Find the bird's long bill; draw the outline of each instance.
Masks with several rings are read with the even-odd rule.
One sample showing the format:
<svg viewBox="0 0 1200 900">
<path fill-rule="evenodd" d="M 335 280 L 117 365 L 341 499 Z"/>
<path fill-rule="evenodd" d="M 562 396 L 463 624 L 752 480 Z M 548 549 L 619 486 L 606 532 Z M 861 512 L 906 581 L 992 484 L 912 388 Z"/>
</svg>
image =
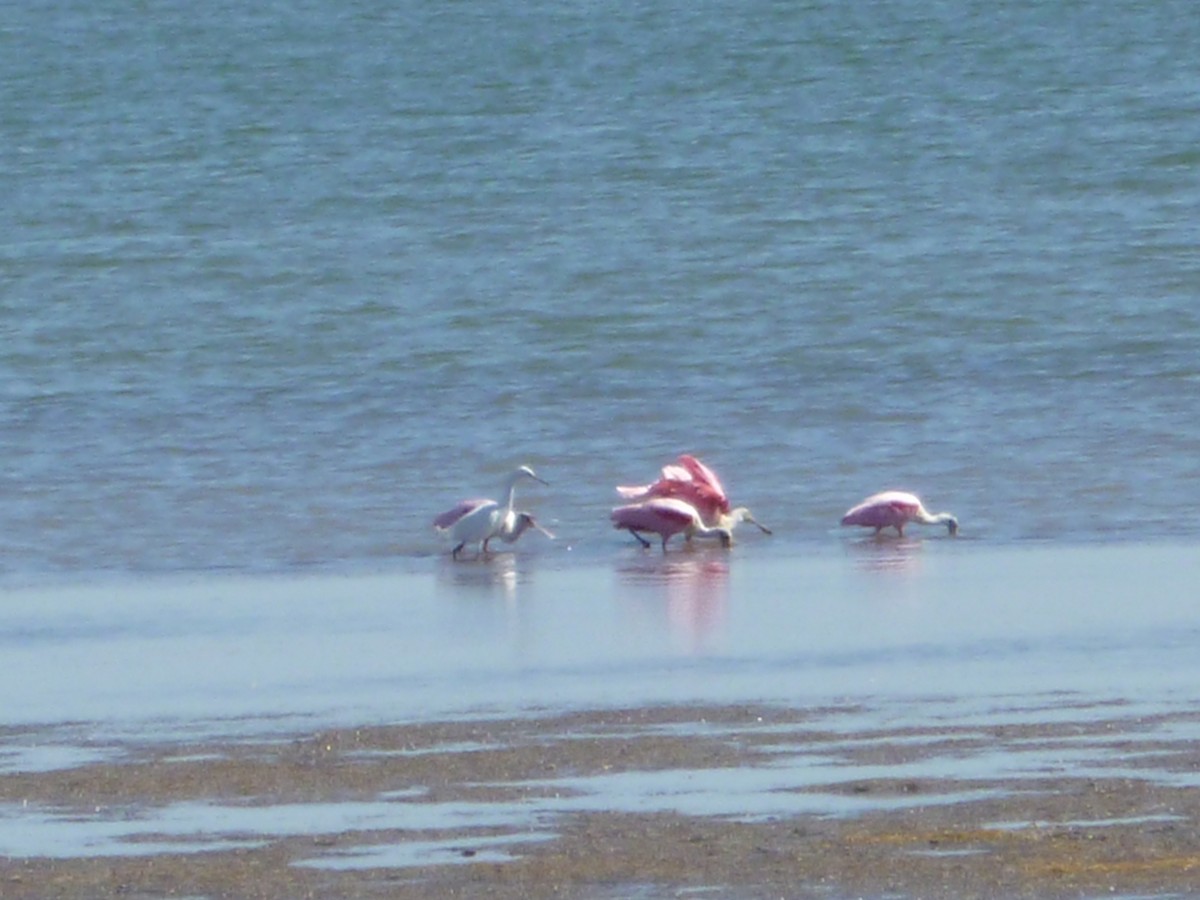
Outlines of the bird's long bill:
<svg viewBox="0 0 1200 900">
<path fill-rule="evenodd" d="M 769 535 L 773 534 L 772 530 L 760 522 L 751 515 L 747 513 L 744 517 L 744 521 L 749 522 L 755 525 L 764 533 Z"/>
<path fill-rule="evenodd" d="M 529 521 L 531 526 L 542 533 L 547 537 L 552 540 L 556 539 L 556 536 L 550 531 L 539 524 L 534 520 L 531 517 Z"/>
</svg>

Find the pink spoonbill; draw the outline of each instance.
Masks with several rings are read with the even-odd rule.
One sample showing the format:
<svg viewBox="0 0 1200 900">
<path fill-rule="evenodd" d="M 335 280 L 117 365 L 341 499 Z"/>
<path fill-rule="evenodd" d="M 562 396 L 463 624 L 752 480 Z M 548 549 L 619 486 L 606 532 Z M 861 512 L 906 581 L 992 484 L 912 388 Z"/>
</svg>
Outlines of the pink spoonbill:
<svg viewBox="0 0 1200 900">
<path fill-rule="evenodd" d="M 651 484 L 636 486 L 619 486 L 615 489 L 625 499 L 642 502 L 656 498 L 672 498 L 681 500 L 693 507 L 707 526 L 725 528 L 732 532 L 733 527 L 743 521 L 755 524 L 765 533 L 770 534 L 770 529 L 755 520 L 748 509 L 732 510 L 726 491 L 716 474 L 694 456 L 683 454 L 678 459 L 678 464 L 670 464 L 663 467 L 659 480 Z"/>
<path fill-rule="evenodd" d="M 485 498 L 464 500 L 437 516 L 433 522 L 433 527 L 440 532 L 449 532 L 453 545 L 452 555 L 455 559 L 466 544 L 479 542 L 482 553 L 488 553 L 488 542 L 495 537 L 510 543 L 515 542 L 526 529 L 533 528 L 553 538 L 552 534 L 537 523 L 529 513 L 514 511 L 516 485 L 522 478 L 529 478 L 543 484 L 548 484 L 528 466 L 521 466 L 508 475 L 503 485 L 504 504 Z"/>
<path fill-rule="evenodd" d="M 500 531 L 494 536 L 507 543 L 515 543 L 524 531 L 531 528 L 540 532 L 551 539 L 555 539 L 555 535 L 538 523 L 532 514 L 526 511 L 514 511 L 511 518 L 506 517 Z"/>
<path fill-rule="evenodd" d="M 957 535 L 958 523 L 956 517 L 949 513 L 932 514 L 927 511 L 918 497 L 911 493 L 899 491 L 886 491 L 871 496 L 847 511 L 841 520 L 842 526 L 856 526 L 873 527 L 877 536 L 885 527 L 894 527 L 899 535 L 903 537 L 903 527 L 910 522 L 933 525 L 945 523 L 951 536 Z"/>
<path fill-rule="evenodd" d="M 660 536 L 664 553 L 670 537 L 682 533 L 688 543 L 695 537 L 718 537 L 725 548 L 732 545 L 732 530 L 736 524 L 745 521 L 752 522 L 769 533 L 767 529 L 756 522 L 746 508 L 738 508 L 723 516 L 721 524 L 710 526 L 705 524 L 697 509 L 686 501 L 673 497 L 655 497 L 641 502 L 618 507 L 612 510 L 610 517 L 617 530 L 627 530 L 647 549 L 651 544 L 640 533 L 654 533 Z"/>
<path fill-rule="evenodd" d="M 678 464 L 668 464 L 662 468 L 660 478 L 654 483 L 637 486 L 619 486 L 615 489 L 623 497 L 632 501 L 640 501 L 656 498 L 678 498 L 692 505 L 706 523 L 715 524 L 719 515 L 730 513 L 730 504 L 723 486 L 713 471 L 693 456 L 685 454 L 679 457 Z"/>
</svg>

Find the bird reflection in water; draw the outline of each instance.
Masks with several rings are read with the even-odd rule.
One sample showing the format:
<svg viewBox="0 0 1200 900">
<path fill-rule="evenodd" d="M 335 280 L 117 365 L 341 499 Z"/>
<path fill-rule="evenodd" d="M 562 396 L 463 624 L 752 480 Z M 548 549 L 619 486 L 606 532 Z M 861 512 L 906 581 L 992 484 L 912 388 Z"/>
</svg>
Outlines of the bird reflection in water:
<svg viewBox="0 0 1200 900">
<path fill-rule="evenodd" d="M 505 601 L 511 603 L 515 602 L 519 585 L 530 580 L 530 571 L 522 571 L 518 566 L 517 554 L 505 553 L 476 560 L 466 565 L 455 565 L 447 559 L 439 566 L 438 581 L 454 588 L 456 592 L 471 592 L 502 596 Z"/>
<path fill-rule="evenodd" d="M 729 593 L 729 553 L 719 548 L 698 548 L 693 551 L 666 557 L 641 557 L 620 567 L 618 571 L 623 581 L 639 587 L 660 588 L 665 595 L 667 621 L 672 631 L 685 638 L 693 651 L 702 650 L 707 641 L 726 619 Z"/>
<path fill-rule="evenodd" d="M 896 575 L 914 575 L 921 569 L 922 540 L 917 538 L 896 538 L 876 536 L 871 536 L 848 543 L 849 550 L 854 554 L 857 567 L 863 571 Z"/>
</svg>

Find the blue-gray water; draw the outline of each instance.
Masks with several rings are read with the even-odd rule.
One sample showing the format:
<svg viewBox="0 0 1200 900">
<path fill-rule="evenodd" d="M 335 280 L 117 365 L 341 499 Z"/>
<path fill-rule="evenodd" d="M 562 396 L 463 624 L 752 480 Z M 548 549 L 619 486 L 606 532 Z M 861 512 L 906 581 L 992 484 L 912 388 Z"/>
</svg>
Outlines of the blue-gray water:
<svg viewBox="0 0 1200 900">
<path fill-rule="evenodd" d="M 520 552 L 597 560 L 634 552 L 606 523 L 615 483 L 645 481 L 681 450 L 700 454 L 777 534 L 759 552 L 789 554 L 835 540 L 839 513 L 877 488 L 906 486 L 961 517 L 964 535 L 999 543 L 1197 536 L 1200 435 L 1200 21 L 1190 0 L 1127 2 L 534 2 L 66 3 L 8 5 L 0 33 L 0 559 L 7 579 L 119 573 L 375 566 L 439 552 L 427 521 L 456 498 L 489 492 L 512 465 L 528 461 L 553 484 L 520 495 L 563 539 L 524 538 Z"/>
</svg>

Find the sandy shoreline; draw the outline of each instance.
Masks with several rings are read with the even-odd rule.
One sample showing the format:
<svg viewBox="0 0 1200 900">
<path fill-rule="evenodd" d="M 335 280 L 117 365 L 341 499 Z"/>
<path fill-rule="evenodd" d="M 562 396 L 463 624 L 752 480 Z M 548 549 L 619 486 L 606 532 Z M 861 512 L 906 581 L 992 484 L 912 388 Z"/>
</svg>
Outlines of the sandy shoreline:
<svg viewBox="0 0 1200 900">
<path fill-rule="evenodd" d="M 351 728 L 259 740 L 138 743 L 93 747 L 99 760 L 46 771 L 8 770 L 0 776 L 0 839 L 9 843 L 0 863 L 5 898 L 164 896 L 290 898 L 308 896 L 672 897 L 688 891 L 727 897 L 818 896 L 1076 897 L 1102 894 L 1164 896 L 1192 892 L 1200 879 L 1200 710 L 1144 716 L 1121 705 L 1073 707 L 1067 697 L 1052 715 L 1003 721 L 855 730 L 855 708 L 805 709 L 747 705 L 660 707 L 558 714 L 547 717 Z M 37 739 L 33 732 L 9 729 L 3 746 Z"/>
<path fill-rule="evenodd" d="M 0 690 L 0 897 L 8 898 L 181 897 L 641 897 L 1157 897 L 1194 895 L 1200 880 L 1200 719 L 1194 602 L 1179 586 L 1194 581 L 1197 556 L 1192 546 L 990 548 L 950 541 L 867 544 L 813 559 L 721 553 L 638 554 L 631 564 L 552 568 L 518 555 L 410 574 L 221 579 L 11 592 L 0 606 L 0 628 L 12 677 Z"/>
</svg>

